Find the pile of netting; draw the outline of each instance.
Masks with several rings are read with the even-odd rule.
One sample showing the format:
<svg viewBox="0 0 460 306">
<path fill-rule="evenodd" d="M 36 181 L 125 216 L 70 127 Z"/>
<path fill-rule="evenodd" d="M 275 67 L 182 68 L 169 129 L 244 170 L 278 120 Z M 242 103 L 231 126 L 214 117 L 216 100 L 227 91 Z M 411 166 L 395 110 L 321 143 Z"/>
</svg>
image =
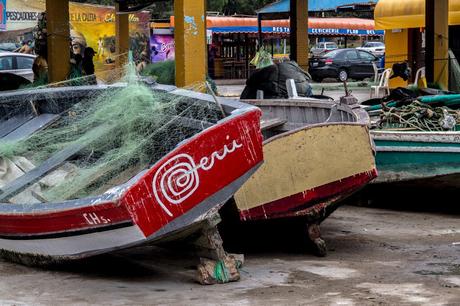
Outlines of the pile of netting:
<svg viewBox="0 0 460 306">
<path fill-rule="evenodd" d="M 76 99 L 70 96 L 63 100 L 44 97 L 44 92 L 36 95 L 41 104 L 36 108 L 59 109 L 60 118 L 54 124 L 24 140 L 10 142 L 0 141 L 0 167 L 3 160 L 13 162 L 26 159 L 26 164 L 38 166 L 51 157 L 56 155 L 69 148 L 78 148 L 75 155 L 38 183 L 39 202 L 48 201 L 60 201 L 79 198 L 101 194 L 113 187 L 124 183 L 141 171 L 150 167 L 174 148 L 181 142 L 202 131 L 206 126 L 189 122 L 204 122 L 213 124 L 223 118 L 222 110 L 214 103 L 156 91 L 136 79 L 132 66 L 124 84 L 101 90 L 95 86 L 94 90 L 88 90 L 84 96 Z M 62 105 L 73 100 L 78 100 L 62 113 Z M 20 101 L 25 104 L 34 102 L 34 97 L 28 101 Z M 20 163 L 16 162 L 17 167 L 21 168 Z"/>
<path fill-rule="evenodd" d="M 460 124 L 460 111 L 450 109 L 446 107 L 433 107 L 415 100 L 411 104 L 400 107 L 390 107 L 384 106 L 377 126 L 382 129 L 395 128 L 403 128 L 414 129 L 422 131 L 447 131 L 455 130 L 457 125 Z"/>
</svg>

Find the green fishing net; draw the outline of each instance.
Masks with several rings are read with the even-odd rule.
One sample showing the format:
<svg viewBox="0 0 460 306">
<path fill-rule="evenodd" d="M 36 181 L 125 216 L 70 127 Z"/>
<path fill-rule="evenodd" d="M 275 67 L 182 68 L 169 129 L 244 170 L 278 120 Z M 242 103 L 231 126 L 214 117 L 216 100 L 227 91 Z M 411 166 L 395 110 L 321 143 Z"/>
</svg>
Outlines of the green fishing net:
<svg viewBox="0 0 460 306">
<path fill-rule="evenodd" d="M 223 117 L 221 109 L 214 103 L 154 90 L 137 79 L 134 66 L 130 65 L 123 85 L 110 87 L 105 90 L 88 90 L 83 96 L 62 98 L 57 99 L 42 93 L 33 96 L 26 101 L 20 101 L 11 109 L 12 113 L 17 112 L 21 103 L 26 105 L 36 100 L 36 108 L 42 108 L 42 111 L 60 114 L 60 118 L 52 125 L 26 139 L 14 142 L 7 142 L 0 140 L 0 159 L 14 160 L 18 157 L 24 157 L 36 166 L 68 148 L 78 147 L 77 153 L 53 173 L 59 177 L 54 184 L 40 183 L 40 201 L 60 201 L 98 195 L 113 187 L 124 183 L 141 171 L 150 167 L 174 148 L 181 142 L 202 131 L 206 125 L 200 124 L 204 122 L 214 124 Z M 0 123 L 5 114 L 5 106 L 3 106 L 3 114 L 0 106 Z M 65 105 L 72 105 L 68 109 Z"/>
<path fill-rule="evenodd" d="M 257 52 L 255 57 L 251 60 L 250 64 L 254 65 L 257 69 L 261 69 L 270 66 L 274 64 L 271 54 L 263 47 L 262 46 L 258 52 Z"/>
<path fill-rule="evenodd" d="M 175 85 L 175 61 L 163 61 L 165 62 L 160 62 L 148 64 L 143 70 L 141 74 L 145 76 L 150 76 L 154 78 L 158 83 L 162 84 Z M 207 75 L 206 80 L 210 86 L 212 91 L 215 93 L 219 92 L 217 86 L 214 80 L 213 80 Z"/>
</svg>

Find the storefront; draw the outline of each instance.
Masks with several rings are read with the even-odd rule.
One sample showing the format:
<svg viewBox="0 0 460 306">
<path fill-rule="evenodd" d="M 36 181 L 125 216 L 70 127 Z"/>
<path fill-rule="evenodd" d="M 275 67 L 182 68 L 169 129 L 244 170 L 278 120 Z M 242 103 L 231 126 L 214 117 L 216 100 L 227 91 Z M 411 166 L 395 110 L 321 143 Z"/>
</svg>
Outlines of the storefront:
<svg viewBox="0 0 460 306">
<path fill-rule="evenodd" d="M 252 68 L 249 62 L 254 57 L 258 47 L 258 25 L 257 18 L 227 17 L 218 17 L 208 16 L 207 21 L 208 51 L 208 66 L 210 76 L 217 79 L 242 79 L 247 78 Z M 336 41 L 341 47 L 361 45 L 364 40 L 373 39 L 381 39 L 385 31 L 375 31 L 373 20 L 353 18 L 309 18 L 309 28 L 310 46 L 322 40 Z M 289 20 L 268 20 L 263 22 L 262 27 L 265 48 L 271 52 L 275 59 L 289 58 Z M 152 49 L 170 50 L 166 44 L 171 46 L 170 39 L 173 34 L 173 30 L 164 36 L 168 43 L 160 43 L 160 26 L 153 22 L 151 44 Z M 174 27 L 174 19 L 172 16 L 170 24 L 172 30 Z"/>
<path fill-rule="evenodd" d="M 406 81 L 399 78 L 392 79 L 390 83 L 391 87 L 407 86 L 409 82 L 412 82 L 416 71 L 420 68 L 425 67 L 425 0 L 407 0 L 403 1 L 391 0 L 380 0 L 375 9 L 375 19 L 376 29 L 385 30 L 386 58 L 386 64 L 387 68 L 391 68 L 394 63 L 408 62 L 412 70 L 412 80 Z M 449 47 L 455 55 L 457 59 L 460 58 L 460 0 L 449 0 Z M 448 67 L 449 57 L 434 59 L 439 62 L 446 62 L 446 67 Z"/>
<path fill-rule="evenodd" d="M 115 11 L 113 7 L 75 3 L 70 1 L 69 10 L 70 12 L 69 16 L 72 42 L 81 45 L 81 47 L 92 47 L 97 53 L 95 60 L 96 73 L 104 78 L 101 74 L 110 73 L 115 52 Z M 36 26 L 40 14 L 46 10 L 45 0 L 36 0 L 32 1 L 22 0 L 6 0 L 6 26 L 4 31 L 0 31 L 0 41 L 12 40 L 13 39 L 19 42 L 32 39 L 31 33 Z M 147 11 L 134 14 L 131 14 L 129 18 L 130 22 L 131 46 L 135 59 L 140 59 L 143 52 L 149 52 L 148 44 L 149 36 L 150 15 Z"/>
</svg>

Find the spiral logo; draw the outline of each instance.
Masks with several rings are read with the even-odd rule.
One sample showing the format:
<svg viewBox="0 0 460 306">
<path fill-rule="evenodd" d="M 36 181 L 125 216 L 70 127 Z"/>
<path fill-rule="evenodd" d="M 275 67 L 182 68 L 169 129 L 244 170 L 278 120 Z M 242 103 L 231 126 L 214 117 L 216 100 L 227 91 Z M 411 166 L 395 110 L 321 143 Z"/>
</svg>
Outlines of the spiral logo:
<svg viewBox="0 0 460 306">
<path fill-rule="evenodd" d="M 180 154 L 165 162 L 159 170 L 156 173 L 153 179 L 153 187 L 154 195 L 158 203 L 167 214 L 172 217 L 173 215 L 167 207 L 167 205 L 177 205 L 181 203 L 191 196 L 196 191 L 200 184 L 200 180 L 197 167 L 192 157 L 187 154 Z"/>
<path fill-rule="evenodd" d="M 189 154 L 179 154 L 166 161 L 157 171 L 152 181 L 154 195 L 157 202 L 168 215 L 172 217 L 173 215 L 167 206 L 175 205 L 179 205 L 191 196 L 198 189 L 200 182 L 199 170 L 204 171 L 212 171 L 217 161 L 222 161 L 230 154 L 243 147 L 243 145 L 234 140 L 223 146 L 222 149 L 212 152 L 210 155 L 201 157 L 198 164 L 194 160 Z"/>
</svg>

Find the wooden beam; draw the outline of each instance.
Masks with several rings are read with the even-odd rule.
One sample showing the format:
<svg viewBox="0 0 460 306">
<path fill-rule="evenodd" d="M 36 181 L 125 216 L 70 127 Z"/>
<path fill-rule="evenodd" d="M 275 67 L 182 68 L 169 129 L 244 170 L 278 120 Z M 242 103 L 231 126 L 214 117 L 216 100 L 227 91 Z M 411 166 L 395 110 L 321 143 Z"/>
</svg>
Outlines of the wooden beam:
<svg viewBox="0 0 460 306">
<path fill-rule="evenodd" d="M 174 0 L 175 26 L 176 66 L 176 86 L 181 87 L 189 86 L 193 84 L 202 84 L 206 81 L 207 67 L 207 61 L 206 56 L 207 52 L 206 35 L 206 0 Z"/>
<path fill-rule="evenodd" d="M 54 83 L 66 80 L 70 71 L 70 39 L 69 16 L 69 1 L 65 0 L 55 1 L 57 0 L 46 0 L 47 26 L 47 31 L 48 35 L 47 40 L 47 45 L 48 53 L 47 57 L 49 82 Z"/>
<path fill-rule="evenodd" d="M 130 46 L 129 27 L 129 14 L 125 13 L 120 13 L 127 9 L 125 3 L 120 3 L 116 2 L 115 6 L 116 12 L 116 51 L 117 55 L 116 63 L 118 68 L 122 68 L 126 64 L 128 60 L 128 54 Z"/>
<path fill-rule="evenodd" d="M 426 37 L 425 60 L 427 81 L 431 83 L 437 83 L 442 89 L 448 89 L 449 63 L 448 59 L 449 39 L 449 27 L 448 23 L 449 11 L 449 0 L 425 0 L 426 8 L 426 12 L 425 16 L 426 20 Z"/>
<path fill-rule="evenodd" d="M 297 62 L 301 68 L 308 71 L 308 55 L 309 51 L 308 30 L 308 0 L 290 0 L 290 35 L 291 55 L 291 59 Z"/>
<path fill-rule="evenodd" d="M 2 187 L 2 190 L 0 190 L 0 203 L 6 201 L 21 192 L 28 187 L 38 181 L 49 173 L 53 171 L 59 167 L 63 164 L 69 159 L 77 154 L 84 148 L 86 147 L 86 144 L 74 144 L 62 150 L 54 155 L 44 162 L 39 166 L 26 173 L 15 180 Z"/>
</svg>

